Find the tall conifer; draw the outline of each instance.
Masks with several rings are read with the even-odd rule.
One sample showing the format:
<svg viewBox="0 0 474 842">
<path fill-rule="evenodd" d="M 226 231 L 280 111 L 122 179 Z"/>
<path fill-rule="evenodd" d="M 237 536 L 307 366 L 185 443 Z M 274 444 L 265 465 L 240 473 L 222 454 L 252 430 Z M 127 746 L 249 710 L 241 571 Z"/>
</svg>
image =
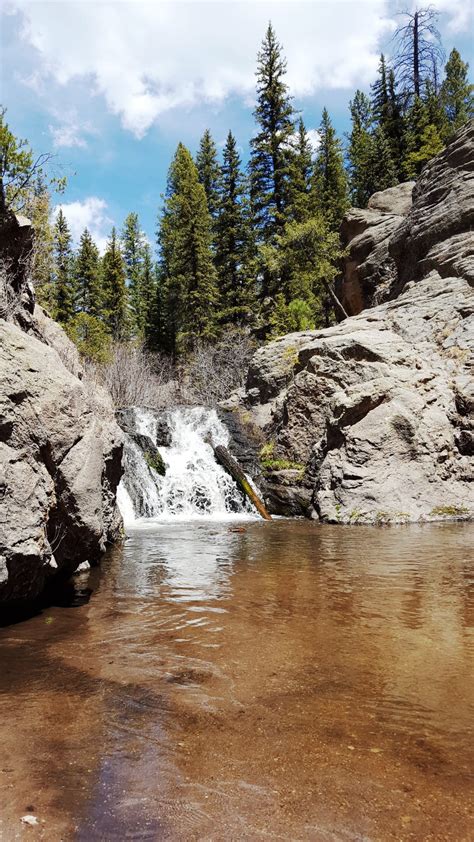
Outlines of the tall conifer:
<svg viewBox="0 0 474 842">
<path fill-rule="evenodd" d="M 196 158 L 196 164 L 199 180 L 205 190 L 209 213 L 214 221 L 218 212 L 220 177 L 220 168 L 217 155 L 217 149 L 209 129 L 206 129 L 201 139 L 199 148 Z"/>
<path fill-rule="evenodd" d="M 254 225 L 260 241 L 267 241 L 282 229 L 288 216 L 289 194 L 289 178 L 291 154 L 291 143 L 294 132 L 294 113 L 287 85 L 285 81 L 286 65 L 281 46 L 278 42 L 273 27 L 269 24 L 258 58 L 257 81 L 257 104 L 254 115 L 258 125 L 258 132 L 251 142 L 250 176 L 251 196 L 254 218 Z"/>
<path fill-rule="evenodd" d="M 134 334 L 139 336 L 142 331 L 143 321 L 143 307 L 141 283 L 143 265 L 143 246 L 144 242 L 137 213 L 129 213 L 125 220 L 121 236 L 122 251 L 126 274 L 131 327 Z"/>
<path fill-rule="evenodd" d="M 160 262 L 160 271 L 163 287 L 164 311 L 167 334 L 164 340 L 169 351 L 180 351 L 191 345 L 193 340 L 198 338 L 211 339 L 217 335 L 218 292 L 216 272 L 213 263 L 211 245 L 211 221 L 204 188 L 199 182 L 197 168 L 188 150 L 180 142 L 169 171 L 167 193 L 159 230 Z"/>
<path fill-rule="evenodd" d="M 252 319 L 252 305 L 254 301 L 254 289 L 253 268 L 251 262 L 251 234 L 248 203 L 246 199 L 245 183 L 241 170 L 241 161 L 233 134 L 229 131 L 224 149 L 219 204 L 219 212 L 216 224 L 217 246 L 215 259 L 218 275 L 221 298 L 221 322 L 242 324 Z"/>
<path fill-rule="evenodd" d="M 66 323 L 72 318 L 74 311 L 74 284 L 72 266 L 71 236 L 67 222 L 63 212 L 60 207 L 56 220 L 54 231 L 55 284 L 55 303 L 54 316 L 60 323 Z"/>
<path fill-rule="evenodd" d="M 297 222 L 305 222 L 310 215 L 310 197 L 312 170 L 312 150 L 307 131 L 303 119 L 299 118 L 293 152 L 290 159 L 290 182 L 289 186 L 290 206 L 290 213 L 291 219 Z"/>
<path fill-rule="evenodd" d="M 343 216 L 349 205 L 347 178 L 344 166 L 342 146 L 332 125 L 327 109 L 324 108 L 319 132 L 320 136 L 320 144 L 315 162 L 313 179 L 312 192 L 313 208 L 321 211 L 331 230 L 338 230 Z"/>
<path fill-rule="evenodd" d="M 99 319 L 103 314 L 103 295 L 101 279 L 101 272 L 98 248 L 94 242 L 87 227 L 81 235 L 78 252 L 76 257 L 75 266 L 76 288 L 76 309 L 80 312 L 84 312 Z"/>
<path fill-rule="evenodd" d="M 457 49 L 453 48 L 445 68 L 445 77 L 441 89 L 441 102 L 452 133 L 474 115 L 474 86 L 468 81 L 468 74 L 469 64 L 463 61 Z"/>
<path fill-rule="evenodd" d="M 115 340 L 122 341 L 128 338 L 129 332 L 129 324 L 127 314 L 127 295 L 125 266 L 120 247 L 119 238 L 115 226 L 112 230 L 102 262 L 104 299 L 107 321 L 111 334 Z"/>
</svg>

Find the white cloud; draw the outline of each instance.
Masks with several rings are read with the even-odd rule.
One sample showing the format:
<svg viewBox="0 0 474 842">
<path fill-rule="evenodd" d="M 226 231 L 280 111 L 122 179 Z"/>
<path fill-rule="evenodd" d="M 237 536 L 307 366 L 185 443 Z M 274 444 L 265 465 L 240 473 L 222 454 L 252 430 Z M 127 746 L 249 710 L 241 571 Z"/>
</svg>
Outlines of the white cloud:
<svg viewBox="0 0 474 842">
<path fill-rule="evenodd" d="M 140 138 L 161 114 L 174 108 L 186 108 L 201 103 L 222 103 L 226 97 L 237 95 L 248 101 L 255 92 L 255 57 L 270 17 L 288 59 L 288 82 L 295 96 L 310 95 L 320 88 L 352 88 L 370 83 L 376 71 L 381 39 L 393 25 L 387 12 L 386 0 L 327 0 L 272 2 L 118 2 L 107 3 L 67 0 L 57 3 L 28 0 L 12 0 L 24 14 L 23 39 L 36 49 L 42 75 L 65 86 L 77 79 L 85 80 L 91 92 L 104 96 L 109 111 L 120 116 L 123 126 Z"/>
<path fill-rule="evenodd" d="M 317 151 L 320 145 L 321 139 L 319 131 L 316 129 L 308 129 L 307 132 L 309 142 L 312 148 L 313 152 Z"/>
<path fill-rule="evenodd" d="M 83 230 L 87 227 L 102 254 L 105 250 L 107 241 L 113 221 L 107 214 L 107 203 L 102 199 L 97 197 L 91 196 L 82 201 L 76 201 L 57 205 L 54 209 L 54 216 L 62 209 L 68 223 L 74 243 L 77 245 Z"/>
</svg>

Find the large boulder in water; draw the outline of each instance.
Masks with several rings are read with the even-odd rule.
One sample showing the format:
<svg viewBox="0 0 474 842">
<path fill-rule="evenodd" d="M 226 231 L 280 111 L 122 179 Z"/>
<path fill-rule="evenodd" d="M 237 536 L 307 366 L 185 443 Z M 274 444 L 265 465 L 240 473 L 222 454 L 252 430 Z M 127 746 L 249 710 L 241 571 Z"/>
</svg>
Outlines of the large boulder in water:
<svg viewBox="0 0 474 842">
<path fill-rule="evenodd" d="M 424 171 L 414 191 L 414 203 L 406 219 L 402 216 L 380 255 L 380 277 L 384 279 L 384 264 L 389 254 L 387 300 L 328 329 L 288 335 L 261 348 L 252 359 L 245 391 L 234 396 L 230 405 L 259 426 L 271 450 L 275 470 L 270 471 L 271 494 L 266 499 L 273 511 L 286 513 L 289 507 L 325 521 L 347 523 L 380 523 L 474 517 L 473 449 L 474 435 L 472 376 L 474 337 L 474 297 L 472 267 L 472 215 L 474 207 L 474 123 L 459 132 L 450 147 L 435 158 Z M 299 478 L 277 468 L 284 463 L 304 466 Z"/>
<path fill-rule="evenodd" d="M 31 287 L 26 271 L 22 286 L 18 273 L 13 273 L 13 287 L 8 277 L 2 277 L 4 300 L 11 302 L 18 296 L 18 303 L 3 314 L 9 319 L 0 319 L 0 475 L 0 603 L 33 599 L 40 593 L 48 577 L 61 571 L 72 572 L 82 561 L 96 561 L 109 543 L 118 538 L 121 532 L 121 519 L 114 499 L 121 474 L 122 433 L 115 421 L 112 404 L 103 390 L 84 381 L 77 352 L 62 330 L 39 308 L 31 309 Z M 22 243 L 26 238 L 27 226 L 22 222 Z"/>
</svg>

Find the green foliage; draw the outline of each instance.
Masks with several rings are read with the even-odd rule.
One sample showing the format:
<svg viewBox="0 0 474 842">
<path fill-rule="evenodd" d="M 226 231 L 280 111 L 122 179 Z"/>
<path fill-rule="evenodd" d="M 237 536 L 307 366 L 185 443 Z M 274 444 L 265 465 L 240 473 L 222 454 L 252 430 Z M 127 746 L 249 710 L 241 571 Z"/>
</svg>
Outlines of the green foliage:
<svg viewBox="0 0 474 842">
<path fill-rule="evenodd" d="M 296 142 L 290 160 L 289 180 L 290 212 L 291 219 L 297 222 L 304 222 L 310 217 L 310 197 L 312 170 L 313 166 L 311 147 L 305 125 L 301 117 L 297 126 Z"/>
<path fill-rule="evenodd" d="M 442 84 L 440 98 L 449 126 L 448 134 L 454 131 L 474 116 L 474 85 L 469 82 L 468 77 L 469 64 L 463 61 L 457 49 L 453 47 L 445 68 L 445 79 Z"/>
<path fill-rule="evenodd" d="M 148 450 L 144 452 L 144 458 L 148 466 L 162 476 L 165 476 L 166 472 L 166 467 L 163 459 L 161 455 L 158 450 L 152 452 Z"/>
<path fill-rule="evenodd" d="M 199 181 L 204 188 L 207 201 L 208 209 L 212 219 L 216 218 L 218 212 L 220 196 L 220 184 L 221 172 L 217 156 L 217 150 L 213 139 L 209 129 L 206 129 L 201 139 L 199 148 L 196 158 L 196 164 Z"/>
<path fill-rule="evenodd" d="M 357 207 L 365 208 L 372 191 L 371 173 L 371 165 L 373 157 L 373 142 L 371 131 L 373 116 L 371 103 L 368 97 L 361 91 L 357 90 L 353 99 L 350 103 L 350 109 L 352 125 L 349 141 L 348 155 L 349 165 L 349 186 L 352 203 Z"/>
<path fill-rule="evenodd" d="M 280 458 L 274 457 L 275 443 L 272 441 L 264 444 L 261 449 L 259 455 L 261 467 L 265 470 L 271 471 L 288 470 L 293 470 L 297 471 L 301 474 L 304 474 L 305 470 L 305 466 L 303 464 Z"/>
<path fill-rule="evenodd" d="M 229 132 L 223 154 L 223 163 L 220 184 L 218 215 L 215 227 L 217 245 L 215 259 L 218 276 L 221 301 L 221 323 L 245 324 L 253 320 L 253 311 L 255 304 L 254 263 L 252 259 L 253 246 L 248 204 L 246 200 L 245 182 L 240 169 L 241 163 L 234 136 Z"/>
<path fill-rule="evenodd" d="M 0 215 L 9 209 L 18 212 L 24 211 L 31 193 L 32 186 L 38 179 L 47 186 L 54 186 L 57 192 L 63 192 L 65 185 L 65 178 L 45 178 L 45 170 L 52 157 L 48 152 L 35 157 L 29 145 L 27 140 L 18 138 L 12 133 L 6 120 L 6 109 L 0 106 Z"/>
<path fill-rule="evenodd" d="M 372 147 L 370 159 L 370 192 L 374 193 L 378 191 L 382 191 L 397 184 L 397 172 L 395 163 L 393 159 L 390 144 L 383 128 L 381 125 L 377 125 L 373 133 L 372 142 Z"/>
<path fill-rule="evenodd" d="M 154 320 L 157 316 L 156 310 L 157 292 L 157 279 L 154 265 L 153 264 L 150 245 L 146 242 L 142 245 L 142 262 L 140 280 L 140 333 L 148 344 L 153 334 L 153 326 Z"/>
<path fill-rule="evenodd" d="M 179 144 L 169 172 L 167 194 L 159 228 L 160 268 L 162 283 L 164 318 L 166 326 L 165 349 L 171 351 L 184 350 L 196 339 L 213 339 L 217 334 L 217 312 L 219 301 L 217 277 L 212 258 L 211 243 L 211 222 L 204 187 L 199 183 L 197 170 L 190 153 L 183 145 Z"/>
<path fill-rule="evenodd" d="M 292 152 L 291 143 L 294 133 L 294 112 L 285 79 L 286 69 L 286 61 L 271 24 L 269 24 L 258 58 L 257 81 L 257 104 L 254 115 L 258 125 L 258 132 L 251 142 L 250 178 L 251 196 L 255 228 L 260 242 L 267 242 L 282 229 L 288 217 L 290 164 Z M 267 293 L 264 280 L 262 295 Z"/>
<path fill-rule="evenodd" d="M 125 267 L 128 296 L 131 332 L 134 336 L 143 337 L 146 317 L 142 293 L 143 258 L 144 238 L 140 228 L 138 214 L 132 212 L 126 217 L 121 236 L 122 254 Z"/>
<path fill-rule="evenodd" d="M 46 308 L 48 312 L 53 313 L 55 309 L 54 266 L 54 248 L 53 243 L 54 233 L 51 221 L 51 207 L 50 194 L 45 181 L 39 174 L 30 185 L 24 211 L 34 226 L 35 236 L 32 269 L 32 276 L 37 300 L 40 305 Z"/>
<path fill-rule="evenodd" d="M 79 312 L 65 326 L 65 330 L 70 338 L 76 345 L 81 355 L 87 359 L 99 363 L 106 363 L 109 359 L 111 343 L 111 337 L 102 321 L 86 312 Z"/>
<path fill-rule="evenodd" d="M 76 310 L 86 313 L 99 319 L 104 316 L 104 305 L 100 262 L 98 249 L 86 227 L 81 235 L 78 252 L 76 257 L 75 264 Z"/>
<path fill-rule="evenodd" d="M 338 232 L 343 217 L 349 205 L 347 177 L 344 167 L 342 146 L 332 125 L 327 109 L 324 108 L 319 129 L 320 143 L 314 166 L 312 193 L 312 200 L 313 212 L 321 211 L 330 229 Z"/>
<path fill-rule="evenodd" d="M 121 341 L 129 337 L 129 324 L 127 310 L 127 290 L 125 280 L 125 266 L 120 247 L 116 229 L 113 228 L 102 262 L 103 299 L 104 305 L 104 314 L 109 331 L 115 341 Z"/>
<path fill-rule="evenodd" d="M 341 254 L 338 234 L 330 230 L 322 215 L 318 214 L 301 223 L 291 222 L 286 225 L 281 235 L 276 237 L 273 245 L 265 245 L 260 248 L 260 259 L 270 281 L 275 298 L 275 308 L 270 320 L 272 336 L 295 330 L 322 324 L 327 308 L 327 286 L 333 282 L 336 274 L 336 266 Z"/>
<path fill-rule="evenodd" d="M 405 135 L 405 153 L 403 163 L 404 174 L 407 179 L 416 178 L 421 171 L 425 163 L 441 151 L 444 145 L 437 128 L 430 122 L 426 104 L 416 97 L 407 117 L 407 127 Z"/>
<path fill-rule="evenodd" d="M 74 291 L 73 256 L 71 246 L 71 236 L 63 210 L 59 209 L 54 229 L 54 254 L 55 262 L 54 285 L 54 316 L 60 323 L 67 323 L 74 313 Z"/>
</svg>

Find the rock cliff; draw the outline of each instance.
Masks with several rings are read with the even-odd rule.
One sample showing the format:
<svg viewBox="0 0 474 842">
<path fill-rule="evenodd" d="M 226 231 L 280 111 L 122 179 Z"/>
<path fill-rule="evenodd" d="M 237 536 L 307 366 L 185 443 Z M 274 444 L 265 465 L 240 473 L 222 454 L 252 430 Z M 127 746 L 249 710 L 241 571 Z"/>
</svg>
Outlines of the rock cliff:
<svg viewBox="0 0 474 842">
<path fill-rule="evenodd" d="M 245 389 L 227 404 L 265 437 L 267 457 L 262 485 L 269 507 L 284 514 L 307 514 L 326 521 L 383 523 L 472 517 L 474 513 L 474 386 L 472 374 L 474 338 L 474 236 L 471 230 L 474 219 L 474 124 L 470 124 L 425 168 L 417 184 L 402 185 L 373 197 L 367 211 L 351 210 L 344 221 L 343 234 L 350 241 L 341 290 L 345 305 L 356 315 L 331 328 L 288 335 L 258 350 L 251 364 Z"/>
<path fill-rule="evenodd" d="M 62 330 L 35 303 L 28 275 L 28 257 L 32 244 L 32 231 L 27 219 L 9 216 L 0 227 L 1 247 L 4 268 L 0 280 L 0 510 L 0 602 L 13 602 L 33 599 L 41 592 L 48 577 L 59 572 L 70 573 L 83 561 L 93 562 L 121 533 L 121 520 L 115 501 L 115 493 L 121 474 L 122 434 L 114 419 L 113 407 L 104 391 L 85 383 L 77 351 Z"/>
</svg>

